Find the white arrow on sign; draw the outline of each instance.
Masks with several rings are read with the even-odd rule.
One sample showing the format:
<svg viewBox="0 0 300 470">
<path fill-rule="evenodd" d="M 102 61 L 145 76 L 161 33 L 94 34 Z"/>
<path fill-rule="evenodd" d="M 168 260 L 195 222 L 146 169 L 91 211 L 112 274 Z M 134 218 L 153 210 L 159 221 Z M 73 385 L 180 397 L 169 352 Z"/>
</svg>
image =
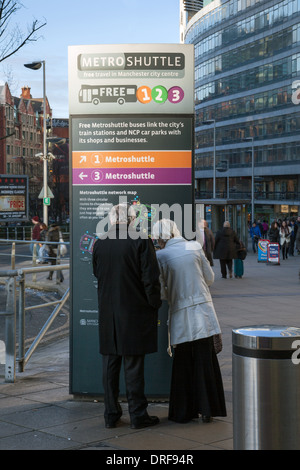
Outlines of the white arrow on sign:
<svg viewBox="0 0 300 470">
<path fill-rule="evenodd" d="M 79 174 L 79 178 L 82 180 L 88 176 L 89 175 L 87 175 L 82 172 Z"/>
<path fill-rule="evenodd" d="M 87 159 L 87 157 L 85 156 L 81 156 L 80 164 L 81 163 L 86 163 Z"/>
</svg>

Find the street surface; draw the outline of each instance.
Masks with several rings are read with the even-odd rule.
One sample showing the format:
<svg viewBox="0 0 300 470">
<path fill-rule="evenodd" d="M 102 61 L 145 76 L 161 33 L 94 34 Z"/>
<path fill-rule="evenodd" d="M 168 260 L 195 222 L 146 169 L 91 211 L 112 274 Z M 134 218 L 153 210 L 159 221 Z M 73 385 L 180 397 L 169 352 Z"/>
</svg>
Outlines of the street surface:
<svg viewBox="0 0 300 470">
<path fill-rule="evenodd" d="M 24 373 L 18 373 L 15 384 L 4 384 L 0 367 L 0 450 L 35 449 L 39 450 L 54 449 L 83 449 L 116 451 L 121 448 L 129 451 L 142 450 L 180 451 L 197 450 L 233 450 L 232 389 L 232 330 L 243 326 L 271 324 L 292 327 L 299 327 L 300 283 L 299 274 L 300 256 L 292 257 L 278 265 L 271 265 L 257 262 L 257 257 L 250 250 L 244 263 L 245 272 L 242 279 L 222 279 L 218 260 L 214 263 L 215 281 L 211 288 L 212 296 L 221 327 L 223 338 L 223 351 L 218 355 L 224 386 L 227 411 L 227 417 L 214 419 L 212 423 L 202 423 L 201 419 L 184 424 L 168 422 L 168 402 L 149 402 L 149 413 L 160 417 L 160 424 L 150 429 L 134 431 L 129 428 L 129 418 L 126 401 L 121 402 L 123 414 L 120 426 L 112 430 L 105 429 L 103 414 L 103 400 L 92 397 L 81 400 L 69 394 L 69 376 L 70 372 L 69 339 L 68 335 L 59 340 L 50 341 L 44 346 L 43 341 L 29 360 Z"/>
</svg>

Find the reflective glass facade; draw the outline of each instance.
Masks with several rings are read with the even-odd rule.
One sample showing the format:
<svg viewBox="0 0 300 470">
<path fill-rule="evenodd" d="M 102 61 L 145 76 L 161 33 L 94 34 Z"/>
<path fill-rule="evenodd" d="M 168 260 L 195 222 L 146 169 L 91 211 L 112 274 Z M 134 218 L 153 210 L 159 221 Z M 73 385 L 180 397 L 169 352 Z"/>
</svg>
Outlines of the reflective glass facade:
<svg viewBox="0 0 300 470">
<path fill-rule="evenodd" d="M 184 42 L 195 44 L 195 143 L 196 199 L 210 199 L 213 194 L 213 172 L 214 154 L 216 165 L 216 196 L 220 198 L 247 199 L 251 191 L 252 159 L 254 155 L 255 194 L 256 216 L 270 218 L 300 214 L 300 106 L 292 103 L 295 80 L 300 80 L 300 0 L 215 0 L 204 4 L 204 8 L 194 15 L 186 26 Z"/>
</svg>

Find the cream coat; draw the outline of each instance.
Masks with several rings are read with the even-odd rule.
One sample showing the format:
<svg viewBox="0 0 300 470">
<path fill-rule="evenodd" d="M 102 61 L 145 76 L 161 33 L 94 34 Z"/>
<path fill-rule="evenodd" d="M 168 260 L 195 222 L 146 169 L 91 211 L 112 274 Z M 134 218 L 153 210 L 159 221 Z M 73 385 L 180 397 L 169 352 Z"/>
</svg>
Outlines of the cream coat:
<svg viewBox="0 0 300 470">
<path fill-rule="evenodd" d="M 207 259 L 201 246 L 198 242 L 187 241 L 181 237 L 177 237 L 169 240 L 165 248 L 157 252 L 157 257 L 161 275 L 160 276 L 162 292 L 162 299 L 167 300 L 169 305 L 169 323 L 170 341 L 172 345 L 208 337 L 221 332 L 218 320 L 213 305 L 209 287 L 214 281 L 214 273 Z"/>
</svg>

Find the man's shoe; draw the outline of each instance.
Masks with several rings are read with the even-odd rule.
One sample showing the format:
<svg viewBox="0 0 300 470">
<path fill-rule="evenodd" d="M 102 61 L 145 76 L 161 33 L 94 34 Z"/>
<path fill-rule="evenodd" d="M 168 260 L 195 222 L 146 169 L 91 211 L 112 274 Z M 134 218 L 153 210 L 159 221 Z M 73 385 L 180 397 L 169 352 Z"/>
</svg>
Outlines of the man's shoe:
<svg viewBox="0 0 300 470">
<path fill-rule="evenodd" d="M 112 418 L 107 420 L 105 423 L 105 426 L 107 429 L 116 428 L 120 420 L 120 418 L 121 416 L 118 417 L 113 419 Z"/>
<path fill-rule="evenodd" d="M 117 424 L 117 422 L 120 420 L 115 420 L 117 421 L 109 421 L 105 423 L 105 428 L 111 429 L 112 428 L 116 428 Z"/>
<path fill-rule="evenodd" d="M 133 423 L 132 421 L 131 426 L 130 424 L 131 429 L 141 429 L 146 427 L 153 426 L 157 424 L 159 424 L 159 418 L 156 416 L 147 416 L 140 419 L 136 419 Z"/>
</svg>

